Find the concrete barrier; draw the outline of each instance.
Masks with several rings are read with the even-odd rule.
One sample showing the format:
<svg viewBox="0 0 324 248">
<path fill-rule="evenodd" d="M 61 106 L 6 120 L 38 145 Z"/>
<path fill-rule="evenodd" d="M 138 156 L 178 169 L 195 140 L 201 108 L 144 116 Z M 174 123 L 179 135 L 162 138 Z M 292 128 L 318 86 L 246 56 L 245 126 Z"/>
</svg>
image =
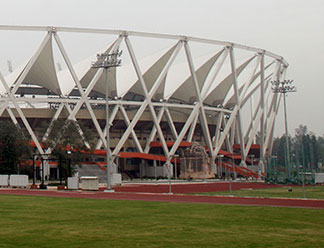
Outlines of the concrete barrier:
<svg viewBox="0 0 324 248">
<path fill-rule="evenodd" d="M 324 173 L 315 173 L 315 183 L 324 183 Z"/>
<path fill-rule="evenodd" d="M 121 179 L 121 174 L 117 173 L 112 173 L 111 176 L 111 182 L 112 180 L 111 184 L 114 185 L 121 185 L 122 180 Z"/>
<path fill-rule="evenodd" d="M 0 175 L 0 187 L 8 187 L 9 185 L 9 176 L 7 175 Z"/>
<path fill-rule="evenodd" d="M 28 175 L 10 175 L 9 181 L 9 185 L 12 187 L 27 187 L 29 185 L 28 180 Z"/>
<path fill-rule="evenodd" d="M 92 176 L 85 177 L 87 176 L 85 176 L 80 178 L 81 180 L 82 186 L 82 190 L 98 190 L 99 188 L 99 181 L 98 177 Z"/>
<path fill-rule="evenodd" d="M 79 188 L 79 178 L 77 177 L 68 177 L 67 180 L 67 188 L 73 190 L 78 190 Z"/>
</svg>

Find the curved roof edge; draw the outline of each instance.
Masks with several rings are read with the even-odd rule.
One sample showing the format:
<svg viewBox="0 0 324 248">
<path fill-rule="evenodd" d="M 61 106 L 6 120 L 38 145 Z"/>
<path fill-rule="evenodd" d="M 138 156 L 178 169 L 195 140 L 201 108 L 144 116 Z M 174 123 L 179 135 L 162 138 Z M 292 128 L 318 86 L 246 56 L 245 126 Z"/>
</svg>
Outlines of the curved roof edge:
<svg viewBox="0 0 324 248">
<path fill-rule="evenodd" d="M 85 28 L 65 27 L 43 26 L 27 26 L 5 25 L 0 25 L 0 30 L 15 31 L 36 31 L 59 32 L 69 32 L 86 33 L 107 34 L 111 34 L 125 36 L 137 36 L 157 38 L 168 39 L 172 39 L 190 41 L 212 44 L 214 44 L 232 47 L 245 50 L 253 51 L 259 53 L 261 53 L 274 58 L 281 61 L 287 67 L 289 66 L 288 62 L 283 57 L 276 54 L 263 49 L 258 48 L 249 46 L 243 45 L 236 43 L 211 39 L 202 38 L 180 35 L 175 35 L 155 33 L 141 32 L 121 30 L 103 29 Z"/>
</svg>

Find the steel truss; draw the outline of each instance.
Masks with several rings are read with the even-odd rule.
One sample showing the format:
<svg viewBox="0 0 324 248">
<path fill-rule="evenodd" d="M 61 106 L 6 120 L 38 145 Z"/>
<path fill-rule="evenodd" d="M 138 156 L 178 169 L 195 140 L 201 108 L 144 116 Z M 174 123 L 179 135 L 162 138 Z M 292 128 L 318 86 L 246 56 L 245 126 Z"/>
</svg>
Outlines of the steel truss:
<svg viewBox="0 0 324 248">
<path fill-rule="evenodd" d="M 45 36 L 41 44 L 13 85 L 10 86 L 0 71 L 0 79 L 5 90 L 0 99 L 0 117 L 3 117 L 6 110 L 13 123 L 18 124 L 17 117 L 20 118 L 35 144 L 40 155 L 45 153 L 41 146 L 41 142 L 46 140 L 51 128 L 51 124 L 43 137 L 37 137 L 29 122 L 22 105 L 27 104 L 33 107 L 40 103 L 49 104 L 57 104 L 57 108 L 51 118 L 51 123 L 59 117 L 65 108 L 68 113 L 67 120 L 78 120 L 77 116 L 83 106 L 87 110 L 98 137 L 96 148 L 107 146 L 105 138 L 106 131 L 100 125 L 93 106 L 106 103 L 104 99 L 93 99 L 89 96 L 103 73 L 103 69 L 98 69 L 87 86 L 82 86 L 72 63 L 60 38 L 60 33 L 75 33 L 102 34 L 115 37 L 115 41 L 107 48 L 106 53 L 118 50 L 121 44 L 125 44 L 142 91 L 144 101 L 136 101 L 119 98 L 109 100 L 109 105 L 112 109 L 109 121 L 111 126 L 121 116 L 126 128 L 111 151 L 112 159 L 116 157 L 131 137 L 138 152 L 145 153 L 149 152 L 151 142 L 158 139 L 161 143 L 163 151 L 169 164 L 182 141 L 194 141 L 198 124 L 202 132 L 199 135 L 210 152 L 211 161 L 215 161 L 220 149 L 226 149 L 231 152 L 234 144 L 240 144 L 241 150 L 241 165 L 244 166 L 253 142 L 258 131 L 260 132 L 260 163 L 262 171 L 265 171 L 264 165 L 265 157 L 271 152 L 274 126 L 280 103 L 280 97 L 276 94 L 272 94 L 269 85 L 271 80 L 283 80 L 288 64 L 282 57 L 265 50 L 228 42 L 191 37 L 115 30 L 108 30 L 56 27 L 0 26 L 0 31 L 34 31 L 45 32 Z M 60 94 L 53 97 L 38 97 L 34 98 L 22 97 L 16 97 L 18 90 L 45 47 L 49 42 L 55 42 L 73 80 L 79 96 L 72 98 L 66 95 Z M 130 37 L 137 37 L 174 40 L 174 44 L 165 64 L 161 68 L 155 81 L 149 88 L 140 67 L 139 60 L 135 53 Z M 190 103 L 186 102 L 176 102 L 166 98 L 156 101 L 154 97 L 158 90 L 162 86 L 180 51 L 184 51 L 194 90 L 193 95 L 196 101 Z M 190 45 L 192 43 L 215 45 L 219 51 L 215 58 L 218 63 L 210 67 L 208 82 L 199 82 L 198 71 L 195 67 Z M 213 89 L 213 84 L 218 77 L 219 72 L 226 64 L 228 58 L 231 71 L 228 79 L 233 90 L 234 105 L 228 109 L 224 104 L 206 104 L 206 100 Z M 235 50 L 243 50 L 251 53 L 251 61 L 256 59 L 256 64 L 251 73 L 248 80 L 240 87 L 238 83 L 238 76 L 245 67 L 236 65 Z M 143 118 L 144 114 L 149 116 L 153 124 L 145 143 L 139 140 L 135 127 Z M 259 100 L 251 116 L 248 126 L 244 129 L 242 121 L 242 108 L 255 94 L 259 96 Z M 176 111 L 183 113 L 186 117 L 180 128 L 175 126 Z M 164 120 L 171 133 L 164 133 L 160 123 Z M 174 143 L 172 147 L 168 147 L 166 138 L 170 134 Z M 229 93 L 224 94 L 223 103 Z M 265 58 L 271 61 L 265 65 Z M 129 108 L 133 109 L 131 118 Z M 83 136 L 83 131 L 79 129 L 80 135 Z M 275 69 L 268 69 L 274 64 Z M 212 132 L 211 126 L 215 127 Z"/>
</svg>

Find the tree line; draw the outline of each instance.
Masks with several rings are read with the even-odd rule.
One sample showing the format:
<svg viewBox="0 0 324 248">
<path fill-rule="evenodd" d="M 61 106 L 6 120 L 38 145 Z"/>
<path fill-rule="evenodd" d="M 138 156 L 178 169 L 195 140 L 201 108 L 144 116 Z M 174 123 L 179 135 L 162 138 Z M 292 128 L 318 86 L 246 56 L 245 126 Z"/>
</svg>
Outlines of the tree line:
<svg viewBox="0 0 324 248">
<path fill-rule="evenodd" d="M 306 125 L 299 125 L 299 127 L 295 129 L 295 133 L 294 136 L 288 136 L 289 148 L 289 153 L 290 163 L 297 166 L 303 166 L 309 170 L 317 170 L 323 168 L 324 162 L 324 136 L 316 136 L 313 132 L 309 131 Z M 276 160 L 276 164 L 283 166 L 286 164 L 286 135 L 275 138 L 274 139 L 272 151 L 272 155 Z"/>
<path fill-rule="evenodd" d="M 44 143 L 44 147 L 52 147 L 52 158 L 56 159 L 59 167 L 63 173 L 65 178 L 73 172 L 75 165 L 80 164 L 84 155 L 84 151 L 89 151 L 94 147 L 95 141 L 95 136 L 93 132 L 90 128 L 74 121 L 58 120 L 52 123 L 51 131 Z M 19 171 L 27 170 L 32 171 L 31 167 L 22 166 L 26 160 L 30 160 L 37 153 L 36 149 L 28 145 L 31 139 L 28 133 L 19 126 L 8 120 L 0 120 L 0 174 L 15 174 Z M 301 125 L 295 129 L 295 136 L 288 136 L 289 146 L 289 153 L 290 163 L 298 166 L 302 165 L 307 169 L 318 169 L 324 166 L 324 135 L 318 137 L 312 132 L 308 130 L 307 126 Z M 276 164 L 283 166 L 286 164 L 286 136 L 284 135 L 281 137 L 274 138 L 272 153 L 272 157 L 276 157 Z M 44 133 L 47 130 L 48 124 L 42 128 Z M 83 133 L 82 137 L 79 133 Z M 86 147 L 85 143 L 89 144 Z"/>
<path fill-rule="evenodd" d="M 85 154 L 93 148 L 95 143 L 94 135 L 90 128 L 74 121 L 70 120 L 60 120 L 60 119 L 53 122 L 51 125 L 50 131 L 46 139 L 42 144 L 45 153 L 48 148 L 51 147 L 51 155 L 44 158 L 43 159 L 57 162 L 60 174 L 60 181 L 65 180 L 65 182 L 67 177 L 72 175 L 75 169 L 76 165 L 80 164 Z M 0 174 L 13 174 L 22 173 L 32 175 L 32 166 L 26 164 L 26 161 L 30 161 L 34 158 L 41 158 L 36 148 L 30 145 L 31 138 L 27 131 L 23 129 L 19 126 L 8 120 L 0 120 Z M 43 123 L 39 129 L 40 136 L 44 135 L 45 131 L 48 129 L 49 123 Z"/>
</svg>

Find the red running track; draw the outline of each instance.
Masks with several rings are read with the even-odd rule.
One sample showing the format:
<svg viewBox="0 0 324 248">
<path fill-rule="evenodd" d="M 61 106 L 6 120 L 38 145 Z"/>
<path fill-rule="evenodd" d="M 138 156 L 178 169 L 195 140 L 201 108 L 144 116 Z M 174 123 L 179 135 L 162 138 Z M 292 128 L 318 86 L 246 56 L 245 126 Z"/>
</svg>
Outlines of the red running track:
<svg viewBox="0 0 324 248">
<path fill-rule="evenodd" d="M 172 192 L 176 194 L 200 193 L 205 192 L 210 192 L 229 191 L 229 182 L 217 182 L 213 183 L 207 182 L 209 183 L 172 183 Z M 116 186 L 112 188 L 117 192 L 148 193 L 169 193 L 169 184 L 125 184 L 121 186 Z M 279 187 L 284 187 L 281 185 L 274 185 L 262 183 L 250 182 L 232 182 L 232 190 L 251 189 L 261 189 Z M 104 187 L 99 190 L 104 191 Z"/>
<path fill-rule="evenodd" d="M 201 196 L 177 194 L 163 194 L 141 193 L 108 193 L 97 191 L 68 191 L 40 190 L 18 189 L 0 189 L 0 194 L 7 195 L 41 196 L 54 197 L 79 198 L 92 199 L 127 200 L 149 201 L 160 202 L 194 203 L 216 204 L 229 205 L 263 206 L 282 207 L 312 208 L 319 209 L 324 209 L 324 200 L 312 200 L 292 199 L 270 198 L 251 198 L 243 197 L 209 196 Z"/>
</svg>

